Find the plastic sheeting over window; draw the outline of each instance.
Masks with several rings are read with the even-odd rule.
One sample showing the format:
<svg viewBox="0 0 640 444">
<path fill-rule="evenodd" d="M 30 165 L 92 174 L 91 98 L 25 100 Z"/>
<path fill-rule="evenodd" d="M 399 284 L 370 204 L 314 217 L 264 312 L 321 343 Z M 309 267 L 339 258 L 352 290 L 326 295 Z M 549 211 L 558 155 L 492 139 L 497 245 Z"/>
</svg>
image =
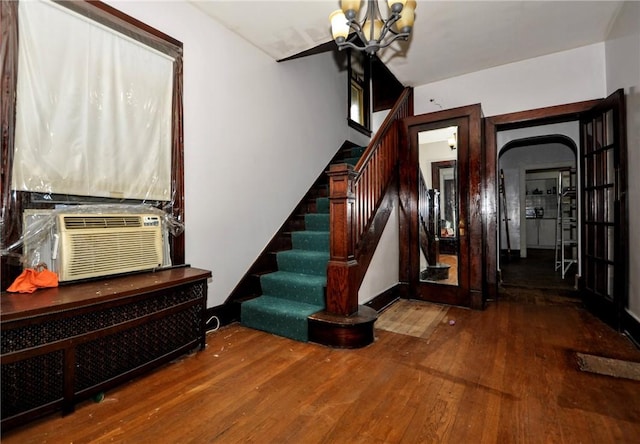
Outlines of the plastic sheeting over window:
<svg viewBox="0 0 640 444">
<path fill-rule="evenodd" d="M 19 2 L 19 43 L 15 145 L 12 179 L 12 190 L 146 200 L 170 201 L 172 197 L 171 171 L 172 125 L 173 59 L 66 9 L 48 2 Z"/>
</svg>

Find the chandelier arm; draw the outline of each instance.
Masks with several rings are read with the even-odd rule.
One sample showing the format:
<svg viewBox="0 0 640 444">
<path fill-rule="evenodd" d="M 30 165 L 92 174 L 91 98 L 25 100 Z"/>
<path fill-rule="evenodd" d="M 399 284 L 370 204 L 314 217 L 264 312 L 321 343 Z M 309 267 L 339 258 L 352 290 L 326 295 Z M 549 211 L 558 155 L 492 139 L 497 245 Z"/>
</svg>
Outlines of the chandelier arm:
<svg viewBox="0 0 640 444">
<path fill-rule="evenodd" d="M 407 40 L 410 34 L 408 33 L 396 33 L 398 34 L 394 34 L 393 38 L 387 42 L 383 44 L 378 44 L 375 46 L 379 49 L 383 49 L 389 46 L 394 42 L 397 40 Z"/>
<path fill-rule="evenodd" d="M 352 42 L 357 41 L 363 42 L 362 41 L 360 35 L 356 32 L 349 34 L 349 39 L 342 43 L 348 43 L 352 44 L 350 45 L 359 49 L 363 49 L 365 47 L 363 46 L 359 46 L 356 44 Z"/>
<path fill-rule="evenodd" d="M 398 13 L 392 13 L 392 14 L 384 23 L 380 36 L 378 40 L 380 42 L 382 42 L 388 32 L 391 32 L 391 34 L 398 34 L 392 30 L 392 26 L 399 20 L 400 16 Z"/>
<path fill-rule="evenodd" d="M 338 44 L 338 49 L 341 50 L 347 47 L 352 48 L 358 50 L 362 50 L 366 47 L 362 46 L 359 46 L 350 41 L 345 41 L 343 42 Z"/>
<path fill-rule="evenodd" d="M 357 45 L 350 41 L 346 41 L 338 44 L 338 49 L 341 50 L 347 47 L 352 48 L 358 50 L 363 50 L 369 53 L 374 53 L 370 50 L 375 49 L 376 51 L 379 49 L 383 49 L 389 46 L 397 40 L 407 40 L 410 34 L 408 33 L 396 33 L 392 39 L 387 42 L 383 44 L 377 43 L 364 45 L 362 46 Z"/>
<path fill-rule="evenodd" d="M 362 26 L 354 19 L 350 20 L 348 20 L 348 24 L 350 28 L 354 31 L 358 38 L 365 44 L 368 40 L 365 35 Z M 357 48 L 361 48 L 363 47 L 359 47 Z"/>
</svg>

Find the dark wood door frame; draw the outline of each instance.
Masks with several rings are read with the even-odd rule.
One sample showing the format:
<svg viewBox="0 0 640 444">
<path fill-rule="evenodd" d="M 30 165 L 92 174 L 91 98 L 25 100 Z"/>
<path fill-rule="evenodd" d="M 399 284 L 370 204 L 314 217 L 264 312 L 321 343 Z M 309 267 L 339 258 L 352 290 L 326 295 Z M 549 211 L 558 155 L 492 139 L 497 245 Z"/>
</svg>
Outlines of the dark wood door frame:
<svg viewBox="0 0 640 444">
<path fill-rule="evenodd" d="M 484 119 L 485 146 L 484 153 L 484 178 L 483 187 L 485 191 L 484 198 L 484 219 L 483 230 L 484 238 L 485 288 L 484 292 L 487 298 L 493 299 L 497 298 L 499 279 L 497 268 L 497 234 L 498 202 L 497 165 L 498 161 L 497 150 L 497 131 L 522 128 L 540 125 L 573 121 L 578 121 L 581 114 L 592 109 L 596 105 L 601 102 L 601 99 L 592 100 L 530 110 L 493 116 Z"/>
<path fill-rule="evenodd" d="M 417 298 L 443 303 L 465 306 L 477 309 L 483 308 L 485 298 L 483 294 L 483 277 L 484 273 L 482 239 L 483 226 L 482 179 L 483 168 L 482 151 L 482 113 L 480 104 L 467 106 L 410 117 L 403 119 L 401 138 L 401 145 L 406 148 L 400 159 L 400 237 L 404 240 L 400 244 L 400 280 L 406 290 L 401 292 L 402 297 Z M 459 287 L 419 282 L 418 230 L 417 207 L 418 202 L 417 189 L 417 132 L 452 125 L 456 125 L 465 130 L 459 133 L 458 176 L 466 178 L 459 180 L 458 198 L 460 203 L 459 247 L 461 252 L 459 257 L 460 281 Z"/>
</svg>

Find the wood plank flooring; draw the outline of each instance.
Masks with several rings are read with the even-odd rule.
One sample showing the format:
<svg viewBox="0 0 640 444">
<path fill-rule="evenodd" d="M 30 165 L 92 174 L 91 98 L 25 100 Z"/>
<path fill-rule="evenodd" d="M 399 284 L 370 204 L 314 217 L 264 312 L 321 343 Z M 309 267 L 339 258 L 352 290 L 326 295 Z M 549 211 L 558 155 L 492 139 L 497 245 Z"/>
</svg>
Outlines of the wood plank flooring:
<svg viewBox="0 0 640 444">
<path fill-rule="evenodd" d="M 78 405 L 76 412 L 63 418 L 57 414 L 2 435 L 2 443 L 235 443 L 240 442 L 277 443 L 637 443 L 640 436 L 640 382 L 578 371 L 574 351 L 640 362 L 640 350 L 574 303 L 533 303 L 498 300 L 482 312 L 450 307 L 446 317 L 456 319 L 455 326 L 441 321 L 427 339 L 376 329 L 376 341 L 365 349 L 341 350 L 293 341 L 233 324 L 207 336 L 207 350 L 193 354 L 107 393 L 101 404 L 88 401 Z"/>
</svg>

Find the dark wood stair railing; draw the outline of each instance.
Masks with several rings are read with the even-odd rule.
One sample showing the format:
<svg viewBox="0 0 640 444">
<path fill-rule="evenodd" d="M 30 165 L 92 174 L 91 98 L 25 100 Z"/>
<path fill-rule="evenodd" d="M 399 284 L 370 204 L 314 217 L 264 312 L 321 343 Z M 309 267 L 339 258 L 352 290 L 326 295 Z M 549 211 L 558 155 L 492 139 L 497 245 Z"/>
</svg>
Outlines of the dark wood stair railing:
<svg viewBox="0 0 640 444">
<path fill-rule="evenodd" d="M 327 173 L 329 177 L 330 223 L 330 258 L 327 273 L 326 311 L 312 316 L 310 320 L 310 339 L 327 345 L 349 348 L 360 347 L 373 342 L 373 324 L 377 316 L 375 310 L 358 304 L 358 290 L 375 249 L 367 245 L 367 237 L 372 236 L 379 238 L 390 213 L 388 206 L 380 205 L 387 199 L 389 188 L 397 182 L 401 120 L 413 114 L 413 90 L 406 87 L 355 167 L 345 164 L 332 165 Z M 383 207 L 386 211 L 386 219 L 379 225 L 376 215 Z"/>
<path fill-rule="evenodd" d="M 431 226 L 433 219 L 433 215 L 429 208 L 433 205 L 432 198 L 433 190 L 429 190 L 425 180 L 421 171 L 418 173 L 418 211 L 420 224 L 419 229 L 420 246 L 426 258 L 428 263 L 432 264 L 437 262 L 438 252 L 434 241 L 432 241 L 434 237 Z"/>
</svg>

